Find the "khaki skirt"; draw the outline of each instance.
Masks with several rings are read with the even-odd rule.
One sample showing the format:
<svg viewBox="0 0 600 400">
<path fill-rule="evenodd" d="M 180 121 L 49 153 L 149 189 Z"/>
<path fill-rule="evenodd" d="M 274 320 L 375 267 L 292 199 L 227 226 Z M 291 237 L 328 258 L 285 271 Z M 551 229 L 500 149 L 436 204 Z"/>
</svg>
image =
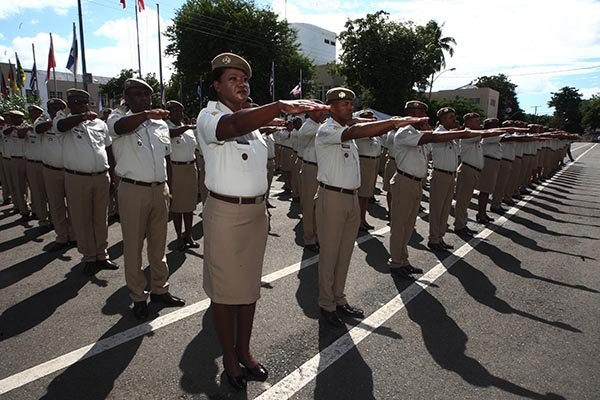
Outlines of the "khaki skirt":
<svg viewBox="0 0 600 400">
<path fill-rule="evenodd" d="M 193 212 L 196 208 L 198 189 L 197 172 L 195 163 L 180 165 L 172 164 L 172 187 L 170 187 L 172 198 L 170 208 L 170 212 L 182 213 Z"/>
<path fill-rule="evenodd" d="M 204 252 L 203 287 L 209 298 L 215 303 L 233 305 L 252 304 L 260 298 L 260 294 L 262 270 L 268 232 L 268 225 L 265 201 L 259 204 L 233 204 L 216 199 L 209 195 L 205 204 L 203 212 L 204 242 Z"/>
<path fill-rule="evenodd" d="M 359 157 L 360 165 L 360 169 L 361 185 L 358 190 L 358 197 L 364 197 L 369 198 L 373 196 L 376 182 L 377 178 L 379 157 L 375 158 Z"/>
<path fill-rule="evenodd" d="M 501 161 L 496 159 L 485 157 L 484 162 L 484 167 L 481 171 L 477 186 L 480 192 L 491 194 L 494 192 L 496 184 L 497 178 L 501 163 Z"/>
</svg>

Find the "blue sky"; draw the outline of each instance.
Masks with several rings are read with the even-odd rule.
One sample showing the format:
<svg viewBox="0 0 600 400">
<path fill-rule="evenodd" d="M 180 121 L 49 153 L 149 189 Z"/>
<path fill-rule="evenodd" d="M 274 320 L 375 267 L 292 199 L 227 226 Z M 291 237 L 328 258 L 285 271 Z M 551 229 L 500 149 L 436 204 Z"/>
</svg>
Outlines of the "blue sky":
<svg viewBox="0 0 600 400">
<path fill-rule="evenodd" d="M 552 94 L 564 86 L 572 86 L 580 90 L 585 99 L 600 92 L 600 4 L 597 0 L 541 1 L 437 0 L 373 1 L 339 0 L 256 0 L 259 5 L 270 7 L 283 18 L 286 14 L 288 21 L 311 23 L 339 33 L 347 19 L 361 17 L 370 12 L 386 9 L 394 20 L 411 20 L 422 24 L 433 18 L 443 25 L 444 33 L 456 39 L 455 56 L 447 59 L 447 66 L 456 70 L 446 72 L 435 81 L 434 90 L 451 89 L 467 84 L 479 76 L 506 73 L 518 87 L 517 91 L 521 107 L 532 114 L 536 105 L 538 114 L 553 113 L 546 105 Z M 48 31 L 53 33 L 58 70 L 66 71 L 66 64 L 72 39 L 72 23 L 77 21 L 77 0 L 29 0 L 12 3 L 10 8 L 3 7 L 0 11 L 0 61 L 14 60 L 16 50 L 25 68 L 30 68 L 33 63 L 31 43 L 35 43 L 38 68 L 45 70 L 49 43 Z M 119 0 L 83 0 L 87 71 L 103 76 L 114 76 L 123 68 L 137 68 L 137 62 L 133 0 L 127 0 L 127 9 L 122 9 Z M 147 1 L 146 10 L 140 13 L 140 25 L 142 56 L 142 72 L 158 72 L 156 1 Z M 161 26 L 164 30 L 176 10 L 183 2 L 179 0 L 160 0 Z M 164 74 L 169 77 L 171 60 L 163 59 Z M 167 43 L 163 36 L 163 49 Z"/>
</svg>

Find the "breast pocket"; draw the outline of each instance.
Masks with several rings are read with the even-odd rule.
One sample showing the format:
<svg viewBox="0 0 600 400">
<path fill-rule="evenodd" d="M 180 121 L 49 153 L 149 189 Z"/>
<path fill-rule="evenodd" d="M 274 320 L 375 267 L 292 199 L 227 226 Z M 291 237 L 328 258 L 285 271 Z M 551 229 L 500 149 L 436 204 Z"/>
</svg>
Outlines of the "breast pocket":
<svg viewBox="0 0 600 400">
<path fill-rule="evenodd" d="M 164 156 L 166 156 L 170 154 L 171 153 L 170 148 L 171 142 L 169 137 L 161 136 L 159 136 L 159 144 L 160 148 L 164 151 Z"/>
</svg>

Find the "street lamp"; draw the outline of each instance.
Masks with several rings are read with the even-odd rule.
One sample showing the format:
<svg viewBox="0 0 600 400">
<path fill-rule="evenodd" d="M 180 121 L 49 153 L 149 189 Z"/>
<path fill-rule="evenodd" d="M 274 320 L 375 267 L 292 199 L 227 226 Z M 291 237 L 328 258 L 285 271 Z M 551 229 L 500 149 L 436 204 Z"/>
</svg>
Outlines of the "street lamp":
<svg viewBox="0 0 600 400">
<path fill-rule="evenodd" d="M 453 67 L 453 68 L 442 70 L 435 78 L 433 73 L 432 75 L 432 79 L 430 83 L 429 94 L 429 101 L 431 100 L 432 88 L 434 81 L 438 79 L 442 74 L 448 71 L 453 71 L 457 69 Z"/>
</svg>

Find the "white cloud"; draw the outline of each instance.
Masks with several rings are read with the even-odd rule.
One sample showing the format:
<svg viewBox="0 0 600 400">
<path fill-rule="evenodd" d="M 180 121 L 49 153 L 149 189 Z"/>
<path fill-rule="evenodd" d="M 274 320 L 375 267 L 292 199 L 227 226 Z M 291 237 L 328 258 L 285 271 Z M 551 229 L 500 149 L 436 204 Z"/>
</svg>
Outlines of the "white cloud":
<svg viewBox="0 0 600 400">
<path fill-rule="evenodd" d="M 78 2 L 71 0 L 28 0 L 24 1 L 11 2 L 10 6 L 4 6 L 0 7 L 0 19 L 8 18 L 14 15 L 17 15 L 28 10 L 40 10 L 46 8 L 52 8 L 54 12 L 60 15 L 65 15 L 69 9 L 76 6 Z"/>
<path fill-rule="evenodd" d="M 592 97 L 593 95 L 600 96 L 600 87 L 590 87 L 588 88 L 583 88 L 579 89 L 579 91 L 582 95 L 584 99 L 588 99 Z"/>
<path fill-rule="evenodd" d="M 34 18 L 35 19 L 30 20 L 30 24 L 32 25 L 36 25 L 39 24 L 40 21 L 39 20 Z"/>
</svg>

